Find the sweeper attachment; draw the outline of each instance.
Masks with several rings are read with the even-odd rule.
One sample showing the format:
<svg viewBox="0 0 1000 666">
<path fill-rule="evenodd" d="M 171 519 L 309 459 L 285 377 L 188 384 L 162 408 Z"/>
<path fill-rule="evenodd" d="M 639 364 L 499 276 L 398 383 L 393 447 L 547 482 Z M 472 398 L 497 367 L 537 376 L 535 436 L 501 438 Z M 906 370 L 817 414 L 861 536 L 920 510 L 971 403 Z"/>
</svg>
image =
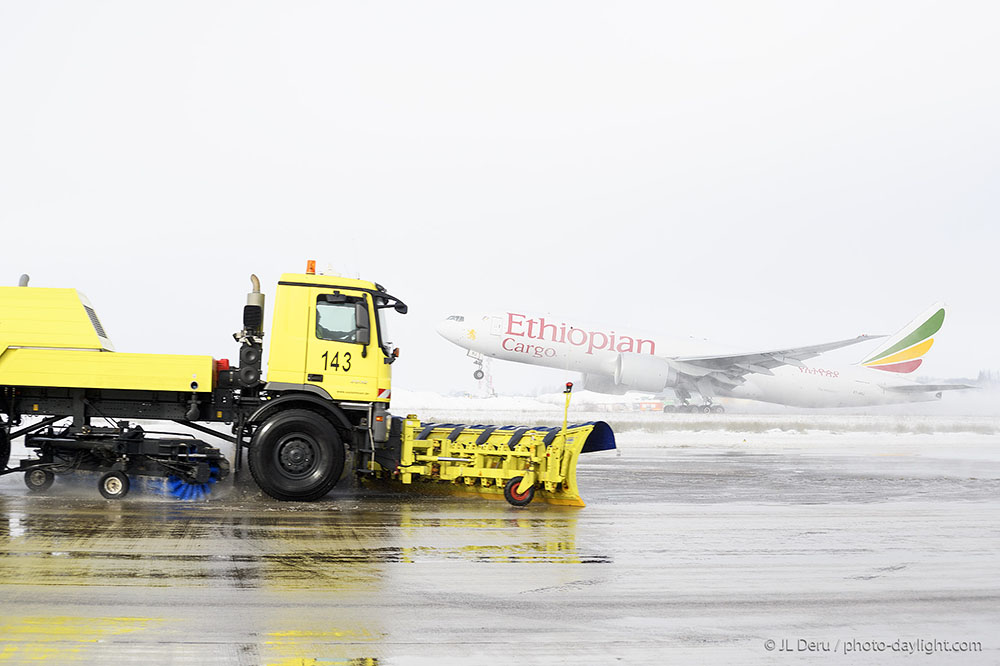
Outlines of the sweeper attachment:
<svg viewBox="0 0 1000 666">
<path fill-rule="evenodd" d="M 199 499 L 208 495 L 213 484 L 228 475 L 229 464 L 220 451 L 199 440 L 175 435 L 168 437 L 148 437 L 141 426 L 130 427 L 126 421 L 115 427 L 89 427 L 77 433 L 71 427 L 58 432 L 51 426 L 41 434 L 25 435 L 25 447 L 37 449 L 37 458 L 20 461 L 19 471 L 23 471 L 26 485 L 31 491 L 43 491 L 51 486 L 56 474 L 67 474 L 79 471 L 104 472 L 98 483 L 99 492 L 107 499 L 119 499 L 127 495 L 131 487 L 130 478 L 145 477 L 161 478 L 165 482 L 160 484 L 164 492 L 180 499 Z M 146 487 L 157 487 L 147 483 Z"/>
</svg>

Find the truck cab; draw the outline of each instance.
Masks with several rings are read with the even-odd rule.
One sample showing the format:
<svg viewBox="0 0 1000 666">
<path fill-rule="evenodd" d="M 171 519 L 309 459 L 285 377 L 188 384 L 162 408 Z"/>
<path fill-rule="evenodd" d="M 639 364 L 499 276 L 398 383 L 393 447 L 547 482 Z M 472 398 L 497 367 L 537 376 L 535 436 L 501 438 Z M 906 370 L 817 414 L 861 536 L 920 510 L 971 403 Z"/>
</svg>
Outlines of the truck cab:
<svg viewBox="0 0 1000 666">
<path fill-rule="evenodd" d="M 289 273 L 281 276 L 276 292 L 265 391 L 303 390 L 337 401 L 376 402 L 389 403 L 391 389 L 391 365 L 397 353 L 386 336 L 385 312 L 390 308 L 405 314 L 406 306 L 376 283 L 334 276 Z"/>
</svg>

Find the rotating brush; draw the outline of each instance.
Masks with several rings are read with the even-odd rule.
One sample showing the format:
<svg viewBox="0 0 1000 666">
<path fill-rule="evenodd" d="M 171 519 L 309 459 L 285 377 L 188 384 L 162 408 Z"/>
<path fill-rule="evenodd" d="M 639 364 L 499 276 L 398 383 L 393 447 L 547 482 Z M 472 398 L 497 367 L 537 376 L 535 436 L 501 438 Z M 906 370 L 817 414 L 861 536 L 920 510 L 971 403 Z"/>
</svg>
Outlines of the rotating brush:
<svg viewBox="0 0 1000 666">
<path fill-rule="evenodd" d="M 167 478 L 167 490 L 169 494 L 181 500 L 199 500 L 208 497 L 211 492 L 211 486 L 217 482 L 219 469 L 214 466 L 211 469 L 211 475 L 207 483 L 191 483 L 184 480 L 180 477 L 173 475 Z"/>
</svg>

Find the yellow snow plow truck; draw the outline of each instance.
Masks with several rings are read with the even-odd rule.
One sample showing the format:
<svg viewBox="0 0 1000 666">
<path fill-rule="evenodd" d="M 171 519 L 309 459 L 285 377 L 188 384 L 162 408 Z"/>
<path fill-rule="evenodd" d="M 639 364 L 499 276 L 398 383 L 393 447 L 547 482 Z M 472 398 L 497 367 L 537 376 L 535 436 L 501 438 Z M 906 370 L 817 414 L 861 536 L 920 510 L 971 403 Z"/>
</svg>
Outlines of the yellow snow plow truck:
<svg viewBox="0 0 1000 666">
<path fill-rule="evenodd" d="M 606 422 L 593 422 L 559 427 L 497 426 L 421 423 L 416 416 L 395 417 L 390 414 L 391 368 L 399 353 L 385 338 L 387 314 L 406 314 L 407 306 L 376 283 L 315 273 L 313 261 L 305 274 L 283 274 L 277 285 L 266 377 L 262 377 L 264 296 L 254 275 L 243 315 L 238 364 L 203 356 L 116 353 L 91 303 L 77 289 L 31 288 L 25 275 L 19 287 L 0 287 L 0 474 L 22 473 L 29 490 L 45 491 L 61 473 L 99 472 L 98 490 L 108 499 L 124 498 L 136 478 L 154 479 L 179 499 L 201 499 L 230 472 L 230 464 L 218 448 L 188 434 L 148 431 L 129 420 L 175 422 L 233 445 L 237 471 L 246 449 L 250 472 L 262 491 L 279 500 L 319 500 L 352 471 L 363 477 L 506 498 L 513 505 L 525 505 L 535 497 L 553 503 L 583 506 L 576 484 L 576 464 L 580 453 L 615 448 L 614 436 Z M 33 455 L 8 469 L 11 441 L 20 436 Z M 206 424 L 230 424 L 232 435 Z"/>
</svg>

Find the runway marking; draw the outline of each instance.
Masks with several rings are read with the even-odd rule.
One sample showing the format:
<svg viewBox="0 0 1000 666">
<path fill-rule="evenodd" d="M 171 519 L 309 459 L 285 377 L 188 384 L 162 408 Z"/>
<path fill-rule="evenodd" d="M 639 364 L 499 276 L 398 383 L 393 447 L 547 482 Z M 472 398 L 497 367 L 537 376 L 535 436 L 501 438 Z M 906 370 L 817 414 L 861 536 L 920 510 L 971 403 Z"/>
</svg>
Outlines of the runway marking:
<svg viewBox="0 0 1000 666">
<path fill-rule="evenodd" d="M 42 661 L 53 660 L 61 663 L 82 658 L 88 645 L 100 643 L 111 637 L 148 629 L 152 624 L 159 624 L 163 620 L 152 618 L 117 617 L 102 618 L 66 616 L 0 616 L 0 661 Z"/>
<path fill-rule="evenodd" d="M 267 652 L 264 661 L 269 666 L 310 666 L 324 664 L 334 664 L 346 666 L 358 666 L 378 663 L 378 659 L 370 655 L 372 650 L 361 646 L 383 640 L 385 636 L 362 630 L 288 630 L 267 633 L 267 638 L 276 640 L 264 640 L 263 644 Z"/>
</svg>

